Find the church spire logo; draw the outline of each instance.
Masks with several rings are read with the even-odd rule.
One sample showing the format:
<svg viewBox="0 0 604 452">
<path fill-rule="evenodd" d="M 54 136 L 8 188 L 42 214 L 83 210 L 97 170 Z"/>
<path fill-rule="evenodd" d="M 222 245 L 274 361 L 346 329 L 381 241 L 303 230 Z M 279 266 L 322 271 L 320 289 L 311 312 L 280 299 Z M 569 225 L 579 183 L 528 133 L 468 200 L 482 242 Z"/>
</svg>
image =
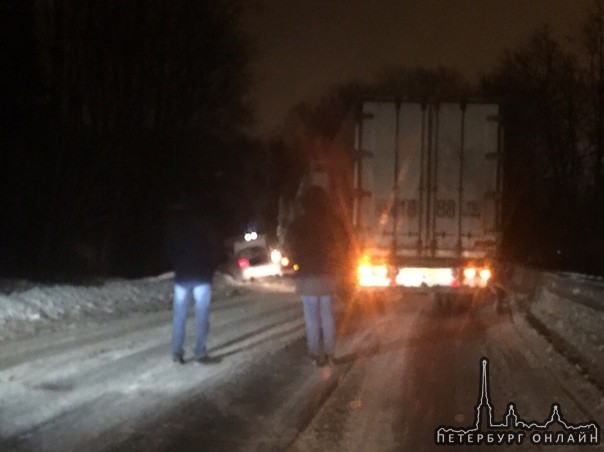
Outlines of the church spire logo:
<svg viewBox="0 0 604 452">
<path fill-rule="evenodd" d="M 571 423 L 563 417 L 561 408 L 557 403 L 552 404 L 551 410 L 548 418 L 542 422 L 529 422 L 521 419 L 514 403 L 509 403 L 503 420 L 499 422 L 495 420 L 494 407 L 490 397 L 488 359 L 484 356 L 481 360 L 480 381 L 480 392 L 477 404 L 475 408 L 474 426 L 464 428 L 441 426 L 435 430 L 435 441 L 437 445 L 522 445 L 526 440 L 536 445 L 600 445 L 600 428 L 598 424 L 592 421 L 576 424 Z"/>
</svg>

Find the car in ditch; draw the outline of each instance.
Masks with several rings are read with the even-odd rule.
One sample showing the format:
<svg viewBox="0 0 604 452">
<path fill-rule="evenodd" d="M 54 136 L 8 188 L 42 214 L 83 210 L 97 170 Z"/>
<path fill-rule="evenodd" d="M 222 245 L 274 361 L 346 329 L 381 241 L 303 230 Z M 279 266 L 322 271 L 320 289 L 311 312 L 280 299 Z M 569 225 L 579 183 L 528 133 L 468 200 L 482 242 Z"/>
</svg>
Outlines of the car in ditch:
<svg viewBox="0 0 604 452">
<path fill-rule="evenodd" d="M 243 240 L 234 240 L 229 247 L 230 255 L 228 260 L 223 270 L 237 281 L 251 281 L 263 278 L 284 276 L 292 271 L 292 267 L 288 258 L 282 254 L 278 248 L 271 245 L 265 235 L 253 232 L 246 233 Z"/>
</svg>

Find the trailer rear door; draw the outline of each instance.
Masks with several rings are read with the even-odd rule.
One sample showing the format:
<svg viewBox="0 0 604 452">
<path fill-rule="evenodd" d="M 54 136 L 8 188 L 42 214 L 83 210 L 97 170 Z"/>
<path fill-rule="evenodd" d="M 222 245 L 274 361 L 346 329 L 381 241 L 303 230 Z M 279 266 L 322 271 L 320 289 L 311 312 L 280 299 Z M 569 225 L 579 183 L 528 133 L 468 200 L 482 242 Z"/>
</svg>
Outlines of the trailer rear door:
<svg viewBox="0 0 604 452">
<path fill-rule="evenodd" d="M 365 102 L 358 128 L 356 144 L 360 156 L 355 173 L 355 184 L 359 195 L 355 204 L 354 222 L 363 245 L 376 253 L 385 254 L 395 249 L 397 255 L 421 257 L 484 257 L 494 253 L 498 235 L 499 211 L 499 153 L 498 106 L 493 104 L 456 104 L 450 103 L 427 105 L 417 103 Z"/>
</svg>

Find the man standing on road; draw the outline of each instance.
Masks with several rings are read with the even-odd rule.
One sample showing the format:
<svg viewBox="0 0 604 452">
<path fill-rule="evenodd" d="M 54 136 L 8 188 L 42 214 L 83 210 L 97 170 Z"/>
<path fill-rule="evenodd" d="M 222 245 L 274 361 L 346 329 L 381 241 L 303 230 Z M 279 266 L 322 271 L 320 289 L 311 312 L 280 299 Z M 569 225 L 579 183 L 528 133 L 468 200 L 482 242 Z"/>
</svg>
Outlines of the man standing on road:
<svg viewBox="0 0 604 452">
<path fill-rule="evenodd" d="M 192 196 L 188 195 L 181 198 L 170 210 L 167 223 L 166 245 L 168 257 L 174 271 L 173 325 L 172 330 L 172 351 L 173 361 L 184 365 L 184 345 L 186 321 L 191 295 L 195 302 L 196 344 L 193 358 L 200 363 L 216 363 L 217 359 L 208 357 L 206 349 L 206 340 L 209 328 L 209 307 L 211 299 L 212 277 L 222 257 L 222 245 L 216 229 L 216 219 L 212 217 L 211 204 L 206 196 Z"/>
<path fill-rule="evenodd" d="M 285 241 L 288 254 L 298 266 L 296 277 L 296 292 L 302 297 L 306 327 L 308 352 L 310 357 L 320 366 L 335 363 L 335 325 L 333 313 L 332 300 L 337 288 L 338 276 L 345 272 L 345 258 L 348 246 L 347 232 L 331 208 L 327 194 L 321 187 L 311 185 L 302 196 L 300 201 L 304 212 L 295 219 L 288 228 Z"/>
</svg>

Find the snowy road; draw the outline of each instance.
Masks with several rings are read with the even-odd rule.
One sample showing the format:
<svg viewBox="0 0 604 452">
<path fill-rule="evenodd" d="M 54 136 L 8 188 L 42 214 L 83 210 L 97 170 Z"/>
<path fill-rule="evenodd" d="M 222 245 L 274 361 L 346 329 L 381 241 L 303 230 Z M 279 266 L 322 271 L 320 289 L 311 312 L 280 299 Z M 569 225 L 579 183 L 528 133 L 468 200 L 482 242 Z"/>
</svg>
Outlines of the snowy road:
<svg viewBox="0 0 604 452">
<path fill-rule="evenodd" d="M 490 393 L 496 420 L 502 420 L 508 403 L 514 402 L 521 418 L 543 422 L 550 413 L 552 403 L 559 403 L 565 419 L 573 424 L 591 421 L 604 424 L 604 396 L 525 322 L 518 312 L 498 314 L 491 303 L 470 311 L 446 312 L 424 296 L 410 296 L 378 306 L 362 299 L 362 306 L 338 305 L 338 365 L 317 369 L 304 356 L 304 334 L 301 307 L 297 297 L 287 290 L 260 288 L 212 302 L 210 353 L 223 359 L 220 363 L 202 366 L 192 362 L 180 367 L 169 360 L 170 311 L 163 310 L 120 319 L 109 319 L 94 327 L 53 332 L 33 338 L 0 342 L 0 451 L 117 450 L 122 451 L 239 450 L 342 450 L 347 451 L 390 450 L 428 451 L 452 449 L 434 444 L 437 426 L 470 427 L 474 422 L 474 409 L 480 394 L 480 358 L 489 357 Z M 526 440 L 519 450 L 544 450 Z M 582 447 L 558 446 L 554 450 L 586 450 Z M 487 450 L 493 447 L 481 446 L 470 450 Z M 192 323 L 187 334 L 192 340 Z"/>
</svg>

